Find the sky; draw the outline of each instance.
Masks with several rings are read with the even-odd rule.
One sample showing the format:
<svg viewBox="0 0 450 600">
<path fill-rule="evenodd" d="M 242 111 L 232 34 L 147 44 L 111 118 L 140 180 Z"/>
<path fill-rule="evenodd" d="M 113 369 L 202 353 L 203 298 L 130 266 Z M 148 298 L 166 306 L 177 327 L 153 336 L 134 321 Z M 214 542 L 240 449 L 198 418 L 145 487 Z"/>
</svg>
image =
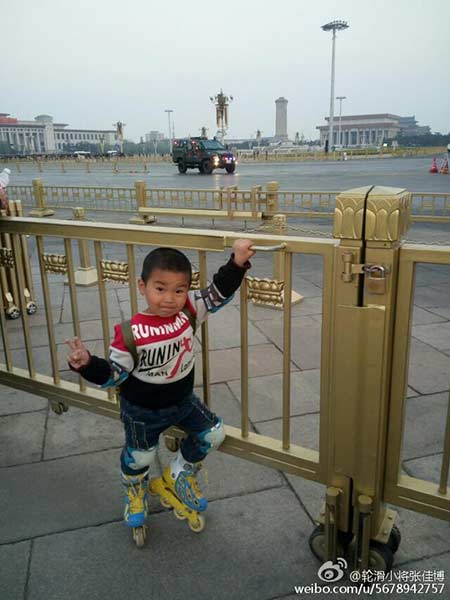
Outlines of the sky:
<svg viewBox="0 0 450 600">
<path fill-rule="evenodd" d="M 450 0 L 322 0 L 314 2 L 302 0 L 224 0 L 217 2 L 170 0 L 13 0 L 0 0 L 1 26 L 0 47 L 2 83 L 0 110 L 20 119 L 32 119 L 39 114 L 49 114 L 74 128 L 110 129 L 117 120 L 125 122 L 125 138 L 137 141 L 152 129 L 168 133 L 166 109 L 173 109 L 175 136 L 199 135 L 201 126 L 207 126 L 210 137 L 216 133 L 215 110 L 210 98 L 221 90 L 231 96 L 228 138 L 254 138 L 258 128 L 264 137 L 275 134 L 275 99 L 282 95 L 288 100 L 288 134 L 292 139 L 297 131 L 308 139 L 318 137 L 317 125 L 322 125 L 330 107 L 332 33 L 322 31 L 321 25 L 335 19 L 347 20 L 350 28 L 337 34 L 335 96 L 344 96 L 342 114 L 394 113 L 404 116 L 415 115 L 421 125 L 429 125 L 433 132 L 450 132 Z M 336 102 L 335 115 L 340 111 Z"/>
</svg>

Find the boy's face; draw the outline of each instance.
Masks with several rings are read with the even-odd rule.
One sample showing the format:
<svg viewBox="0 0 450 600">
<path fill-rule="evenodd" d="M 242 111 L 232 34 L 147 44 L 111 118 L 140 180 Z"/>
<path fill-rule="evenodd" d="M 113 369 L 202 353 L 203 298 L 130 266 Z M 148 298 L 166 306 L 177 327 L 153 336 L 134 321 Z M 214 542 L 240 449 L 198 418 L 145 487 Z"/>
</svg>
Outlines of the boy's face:
<svg viewBox="0 0 450 600">
<path fill-rule="evenodd" d="M 156 269 L 153 270 L 149 279 L 145 283 L 141 278 L 137 281 L 140 292 L 146 299 L 148 306 L 148 312 L 162 317 L 169 317 L 174 315 L 181 311 L 186 302 L 190 284 L 188 275 L 184 273 Z"/>
</svg>

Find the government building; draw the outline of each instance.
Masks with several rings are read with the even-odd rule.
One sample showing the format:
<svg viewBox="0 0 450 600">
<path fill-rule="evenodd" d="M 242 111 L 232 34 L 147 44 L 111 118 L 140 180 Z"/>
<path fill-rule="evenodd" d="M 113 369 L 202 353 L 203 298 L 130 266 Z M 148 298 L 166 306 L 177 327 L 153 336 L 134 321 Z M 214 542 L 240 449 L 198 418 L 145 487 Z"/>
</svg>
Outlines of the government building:
<svg viewBox="0 0 450 600">
<path fill-rule="evenodd" d="M 83 143 L 97 145 L 101 151 L 101 145 L 114 145 L 115 141 L 116 130 L 79 129 L 69 128 L 67 124 L 53 122 L 53 117 L 46 115 L 37 115 L 33 121 L 19 120 L 6 113 L 0 113 L 0 143 L 9 145 L 10 154 L 57 154 L 69 151 L 78 144 Z"/>
<path fill-rule="evenodd" d="M 332 146 L 354 147 L 373 146 L 379 146 L 386 140 L 395 138 L 399 133 L 403 136 L 408 136 L 425 135 L 431 133 L 429 126 L 419 126 L 414 116 L 408 117 L 403 117 L 387 113 L 382 114 L 350 115 L 339 117 L 334 117 L 333 122 L 333 141 Z M 324 146 L 329 134 L 329 124 L 315 127 L 320 131 L 320 144 Z M 329 116 L 324 119 L 329 123 Z M 341 131 L 340 140 L 339 133 Z"/>
</svg>

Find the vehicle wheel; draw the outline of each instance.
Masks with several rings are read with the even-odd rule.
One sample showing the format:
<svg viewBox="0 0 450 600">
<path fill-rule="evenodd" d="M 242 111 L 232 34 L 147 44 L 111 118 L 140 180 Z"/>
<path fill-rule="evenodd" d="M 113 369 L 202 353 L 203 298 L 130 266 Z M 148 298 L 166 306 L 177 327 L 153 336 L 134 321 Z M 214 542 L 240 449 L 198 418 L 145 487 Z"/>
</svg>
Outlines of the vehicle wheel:
<svg viewBox="0 0 450 600">
<path fill-rule="evenodd" d="M 18 307 L 14 306 L 13 306 L 5 310 L 6 314 L 6 317 L 12 320 L 18 319 L 20 317 L 21 313 Z"/>
<path fill-rule="evenodd" d="M 204 174 L 211 174 L 213 170 L 213 166 L 211 160 L 207 159 L 208 160 L 204 160 L 202 164 Z"/>
<path fill-rule="evenodd" d="M 199 171 L 200 174 L 204 174 L 203 166 L 201 163 L 198 167 Z"/>
<path fill-rule="evenodd" d="M 324 526 L 320 525 L 314 529 L 309 538 L 309 544 L 311 551 L 316 558 L 323 562 L 325 555 L 325 541 Z M 344 557 L 346 552 L 346 548 L 347 544 L 344 538 L 345 534 L 341 534 L 341 532 L 338 532 L 337 555 L 339 557 Z"/>
<path fill-rule="evenodd" d="M 369 561 L 368 568 L 372 570 L 388 572 L 391 570 L 393 563 L 393 553 L 389 545 L 375 541 L 371 541 L 369 548 Z M 355 548 L 354 546 L 354 542 L 352 542 L 349 547 L 349 556 L 353 556 Z"/>
<path fill-rule="evenodd" d="M 178 164 L 178 170 L 180 174 L 182 174 L 186 173 L 187 169 L 187 167 L 186 163 L 184 159 L 179 159 Z"/>
<path fill-rule="evenodd" d="M 26 310 L 28 315 L 32 315 L 36 313 L 37 311 L 37 306 L 35 302 L 29 301 L 26 306 Z"/>
<path fill-rule="evenodd" d="M 384 544 L 375 541 L 371 542 L 369 552 L 369 569 L 380 571 L 388 572 L 392 569 L 393 561 L 393 553 L 388 545 Z"/>
<path fill-rule="evenodd" d="M 226 172 L 230 174 L 234 173 L 236 166 L 234 162 L 233 164 L 225 165 Z"/>
<path fill-rule="evenodd" d="M 50 404 L 51 408 L 54 413 L 58 415 L 62 415 L 63 413 L 68 411 L 68 405 L 64 404 L 63 402 L 51 401 Z"/>
<path fill-rule="evenodd" d="M 397 551 L 399 547 L 401 540 L 401 533 L 399 529 L 396 525 L 393 525 L 387 544 L 393 554 L 395 554 Z"/>
</svg>

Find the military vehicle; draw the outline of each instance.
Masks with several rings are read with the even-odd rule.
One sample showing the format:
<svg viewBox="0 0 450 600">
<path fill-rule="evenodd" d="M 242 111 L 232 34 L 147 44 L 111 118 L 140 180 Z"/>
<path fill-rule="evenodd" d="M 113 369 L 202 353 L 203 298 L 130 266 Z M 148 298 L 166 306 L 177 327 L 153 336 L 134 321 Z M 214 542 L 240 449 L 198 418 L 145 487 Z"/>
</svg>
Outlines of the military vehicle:
<svg viewBox="0 0 450 600">
<path fill-rule="evenodd" d="M 229 173 L 234 173 L 236 166 L 236 158 L 222 143 L 215 139 L 209 140 L 204 137 L 190 137 L 192 138 L 175 139 L 173 143 L 172 160 L 177 164 L 179 172 L 184 174 L 190 168 L 198 168 L 201 174 L 211 174 L 214 169 L 223 168 Z"/>
</svg>

